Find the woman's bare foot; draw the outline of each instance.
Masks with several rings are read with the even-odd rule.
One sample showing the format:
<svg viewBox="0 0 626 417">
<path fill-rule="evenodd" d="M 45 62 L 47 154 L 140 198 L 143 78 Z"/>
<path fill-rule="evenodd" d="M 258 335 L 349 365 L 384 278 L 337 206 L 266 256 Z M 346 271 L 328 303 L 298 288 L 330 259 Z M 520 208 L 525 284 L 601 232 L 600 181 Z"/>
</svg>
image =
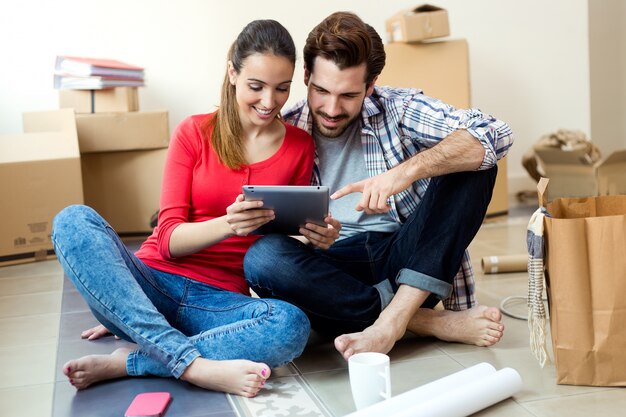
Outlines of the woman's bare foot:
<svg viewBox="0 0 626 417">
<path fill-rule="evenodd" d="M 267 365 L 246 360 L 221 360 L 223 361 L 210 360 L 199 357 L 192 362 L 182 375 L 181 379 L 203 388 L 239 395 L 246 397 L 252 397 L 256 396 L 265 383 L 271 372 Z"/>
<path fill-rule="evenodd" d="M 491 346 L 499 342 L 503 334 L 504 326 L 501 322 L 502 316 L 500 311 L 496 307 L 478 306 L 462 311 L 419 309 L 408 324 L 407 329 L 420 336 L 433 336 L 444 341 L 457 342 L 479 346 Z"/>
<path fill-rule="evenodd" d="M 108 355 L 91 355 L 68 361 L 63 367 L 63 372 L 68 378 L 70 383 L 78 389 L 82 389 L 86 388 L 92 384 L 100 381 L 127 376 L 126 365 L 126 361 L 130 350 L 126 348 L 120 348 Z"/>
</svg>

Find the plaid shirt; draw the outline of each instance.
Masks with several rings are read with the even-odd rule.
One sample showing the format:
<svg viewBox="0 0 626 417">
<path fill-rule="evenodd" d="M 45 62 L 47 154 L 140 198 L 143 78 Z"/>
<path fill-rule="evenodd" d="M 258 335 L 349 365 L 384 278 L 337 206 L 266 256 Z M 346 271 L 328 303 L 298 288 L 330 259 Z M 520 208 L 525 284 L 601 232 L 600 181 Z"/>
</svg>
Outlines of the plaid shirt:
<svg viewBox="0 0 626 417">
<path fill-rule="evenodd" d="M 364 150 L 366 169 L 371 177 L 383 173 L 423 150 L 434 146 L 455 130 L 464 129 L 478 139 L 485 150 L 485 156 L 479 169 L 484 170 L 493 167 L 499 159 L 505 156 L 513 142 L 512 133 L 508 125 L 475 109 L 458 110 L 436 99 L 423 95 L 422 90 L 384 87 L 376 86 L 372 95 L 365 98 L 361 113 L 361 138 Z M 451 310 L 463 310 L 474 306 L 476 302 L 474 294 L 474 273 L 468 251 L 466 249 L 459 272 L 455 276 L 452 295 L 443 301 L 445 308 Z M 391 206 L 390 215 L 400 224 L 413 213 L 421 201 L 431 179 L 418 179 L 407 189 L 393 196 L 388 200 Z M 312 119 L 307 102 L 303 100 L 287 111 L 283 115 L 286 122 L 301 128 L 312 134 Z M 318 165 L 319 160 L 316 153 L 312 182 L 313 185 L 321 183 Z"/>
</svg>

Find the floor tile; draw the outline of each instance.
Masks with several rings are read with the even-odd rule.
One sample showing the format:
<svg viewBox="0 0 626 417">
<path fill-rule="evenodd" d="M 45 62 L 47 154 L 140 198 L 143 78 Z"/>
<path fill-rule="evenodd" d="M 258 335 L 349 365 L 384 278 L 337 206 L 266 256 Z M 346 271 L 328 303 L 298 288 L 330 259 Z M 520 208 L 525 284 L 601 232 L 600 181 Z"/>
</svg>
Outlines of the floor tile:
<svg viewBox="0 0 626 417">
<path fill-rule="evenodd" d="M 289 376 L 300 375 L 300 373 L 297 367 L 292 363 L 289 363 L 285 365 L 271 370 L 271 376 L 274 377 L 285 377 Z"/>
<path fill-rule="evenodd" d="M 0 339 L 0 348 L 9 347 L 17 347 L 26 345 L 47 344 L 52 343 L 56 344 L 58 338 L 60 314 L 54 314 L 35 315 L 4 318 L 0 318 L 0 333 L 2 336 Z"/>
<path fill-rule="evenodd" d="M 304 374 L 306 373 L 332 370 L 337 369 L 343 369 L 347 367 L 346 361 L 343 358 L 335 349 L 332 340 L 322 339 L 321 338 L 313 341 L 309 341 L 302 355 L 294 360 L 293 362 L 300 372 Z M 312 334 L 314 338 L 317 336 Z"/>
<path fill-rule="evenodd" d="M 15 387 L 40 384 L 45 384 L 54 382 L 54 366 L 56 355 L 56 343 L 43 343 L 38 345 L 0 348 L 0 388 Z"/>
<path fill-rule="evenodd" d="M 340 417 L 355 411 L 355 407 L 352 399 L 352 395 L 350 389 L 348 369 L 344 369 L 310 373 L 302 375 L 303 377 L 326 406 L 335 416 Z M 392 373 L 392 384 L 394 383 Z"/>
<path fill-rule="evenodd" d="M 506 350 L 497 350 L 486 348 L 470 353 L 454 354 L 450 356 L 465 367 L 469 367 L 482 362 L 491 363 L 497 370 L 507 367 L 513 368 L 521 375 L 523 383 L 523 389 L 513 397 L 519 403 L 538 400 L 606 390 L 606 388 L 579 386 L 557 385 L 554 365 L 547 365 L 543 370 L 527 348 L 522 348 Z"/>
<path fill-rule="evenodd" d="M 54 260 L 50 260 L 37 262 L 33 262 L 16 265 L 0 267 L 0 279 L 6 278 L 23 277 L 29 277 L 43 275 L 49 275 L 55 273 L 63 273 L 62 268 L 56 259 Z"/>
<path fill-rule="evenodd" d="M 571 395 L 547 400 L 526 402 L 521 405 L 527 409 L 536 417 L 586 417 L 590 416 L 599 417 L 611 417 L 622 416 L 626 414 L 626 392 L 622 389 L 610 389 L 600 392 L 590 393 L 578 395 Z"/>
<path fill-rule="evenodd" d="M 49 383 L 47 384 L 31 385 L 19 387 L 4 388 L 0 389 L 0 415 L 14 417 L 47 417 L 51 414 L 54 384 Z"/>
<path fill-rule="evenodd" d="M 0 318 L 16 317 L 20 316 L 37 315 L 52 313 L 59 313 L 61 309 L 61 291 L 38 293 L 7 296 L 0 297 Z"/>
<path fill-rule="evenodd" d="M 537 417 L 523 407 L 523 406 L 511 399 L 507 399 L 485 409 L 475 413 L 470 416 L 475 417 Z"/>
<path fill-rule="evenodd" d="M 41 293 L 57 291 L 62 291 L 63 281 L 62 275 L 58 274 L 45 274 L 47 275 L 31 276 L 25 276 L 7 277 L 0 279 L 0 296 L 8 296 L 26 294 Z"/>
</svg>

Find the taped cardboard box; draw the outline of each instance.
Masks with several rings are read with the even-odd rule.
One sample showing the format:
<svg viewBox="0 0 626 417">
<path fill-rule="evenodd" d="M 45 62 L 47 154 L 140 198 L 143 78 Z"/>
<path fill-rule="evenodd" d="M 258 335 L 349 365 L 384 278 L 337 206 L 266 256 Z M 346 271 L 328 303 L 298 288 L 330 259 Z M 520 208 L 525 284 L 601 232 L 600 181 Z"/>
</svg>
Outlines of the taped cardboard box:
<svg viewBox="0 0 626 417">
<path fill-rule="evenodd" d="M 150 222 L 151 216 L 159 209 L 160 193 L 167 148 L 154 150 L 95 153 L 82 155 L 81 159 L 83 179 L 85 204 L 93 208 L 108 221 L 115 230 L 122 236 L 144 235 L 151 233 L 152 229 Z"/>
<path fill-rule="evenodd" d="M 59 108 L 73 108 L 76 113 L 126 112 L 133 112 L 139 110 L 138 87 L 117 87 L 115 88 L 96 90 L 79 90 L 63 89 L 59 90 Z"/>
<path fill-rule="evenodd" d="M 385 45 L 386 57 L 386 65 L 378 79 L 377 84 L 396 87 L 415 88 L 423 90 L 426 95 L 437 98 L 458 108 L 469 108 L 471 104 L 469 68 L 469 48 L 466 40 L 462 39 L 434 42 L 408 44 L 404 43 L 391 43 Z M 499 216 L 507 213 L 509 205 L 508 198 L 507 160 L 504 158 L 497 163 L 499 168 L 492 199 L 487 211 L 489 217 Z"/>
<path fill-rule="evenodd" d="M 0 265 L 5 265 L 49 259 L 55 257 L 50 237 L 53 217 L 63 208 L 72 204 L 82 204 L 83 200 L 80 159 L 75 120 L 73 110 L 67 109 L 48 112 L 23 113 L 24 134 L 0 135 L 0 238 Z"/>
<path fill-rule="evenodd" d="M 427 4 L 424 4 L 413 8 L 401 11 L 386 20 L 386 29 L 388 42 L 416 42 L 428 39 L 447 36 L 449 35 L 448 11 L 439 7 Z"/>
<path fill-rule="evenodd" d="M 556 148 L 536 148 L 535 152 L 542 174 L 550 179 L 550 186 L 547 190 L 547 200 L 551 201 L 557 198 L 566 197 L 574 198 L 579 197 L 586 197 L 602 195 L 611 195 L 626 194 L 626 150 L 616 151 L 608 157 L 596 163 L 591 163 L 586 149 L 574 149 L 570 151 L 566 151 Z"/>
<path fill-rule="evenodd" d="M 167 147 L 169 143 L 168 111 L 147 111 L 145 112 L 120 112 L 85 114 L 76 114 L 76 120 L 80 150 L 81 154 L 100 152 L 122 151 L 148 149 L 156 149 Z"/>
</svg>

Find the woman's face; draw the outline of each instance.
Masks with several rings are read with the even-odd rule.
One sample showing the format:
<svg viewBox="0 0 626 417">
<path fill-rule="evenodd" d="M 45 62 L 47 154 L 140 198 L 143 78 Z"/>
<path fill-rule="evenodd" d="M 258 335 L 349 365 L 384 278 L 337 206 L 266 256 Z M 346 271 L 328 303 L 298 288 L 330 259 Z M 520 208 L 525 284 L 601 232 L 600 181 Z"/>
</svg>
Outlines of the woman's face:
<svg viewBox="0 0 626 417">
<path fill-rule="evenodd" d="M 228 65 L 229 80 L 236 88 L 236 97 L 239 108 L 239 112 L 243 126 L 257 126 L 261 127 L 269 125 L 276 117 L 288 99 L 295 66 L 287 58 L 268 54 L 257 54 L 249 55 L 243 62 L 240 72 L 236 72 L 230 61 Z"/>
</svg>

